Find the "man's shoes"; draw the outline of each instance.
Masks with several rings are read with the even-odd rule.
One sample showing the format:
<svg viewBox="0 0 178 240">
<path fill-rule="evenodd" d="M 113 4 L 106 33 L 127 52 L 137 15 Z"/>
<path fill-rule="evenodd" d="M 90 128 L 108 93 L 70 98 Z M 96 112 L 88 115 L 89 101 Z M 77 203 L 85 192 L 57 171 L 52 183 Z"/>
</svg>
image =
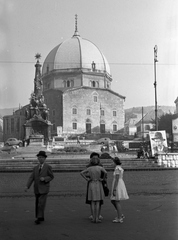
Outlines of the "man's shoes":
<svg viewBox="0 0 178 240">
<path fill-rule="evenodd" d="M 41 223 L 43 220 L 44 222 L 44 218 L 39 218 L 35 220 L 35 224 L 37 225 Z"/>
<path fill-rule="evenodd" d="M 36 221 L 35 219 L 35 224 L 38 225 L 41 223 L 39 219 L 37 219 Z"/>
</svg>

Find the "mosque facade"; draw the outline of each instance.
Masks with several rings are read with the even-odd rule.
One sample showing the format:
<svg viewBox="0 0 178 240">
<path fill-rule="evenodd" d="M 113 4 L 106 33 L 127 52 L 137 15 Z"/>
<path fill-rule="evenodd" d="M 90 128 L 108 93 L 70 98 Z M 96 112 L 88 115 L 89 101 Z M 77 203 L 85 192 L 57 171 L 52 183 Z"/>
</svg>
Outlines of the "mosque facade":
<svg viewBox="0 0 178 240">
<path fill-rule="evenodd" d="M 115 133 L 124 127 L 125 116 L 124 111 L 124 105 L 125 97 L 116 92 L 111 89 L 111 85 L 113 80 L 108 62 L 104 55 L 95 44 L 88 40 L 83 38 L 79 35 L 76 22 L 74 34 L 71 38 L 64 41 L 52 49 L 47 56 L 43 64 L 42 69 L 38 58 L 38 72 L 41 91 L 40 93 L 43 101 L 44 110 L 47 110 L 48 116 L 46 116 L 47 120 L 51 123 L 50 135 L 53 136 L 61 134 L 69 135 L 73 134 L 94 133 Z M 29 117 L 27 120 L 27 111 L 29 105 L 26 106 L 18 110 L 11 116 L 4 116 L 4 141 L 9 137 L 27 138 L 24 126 L 29 122 Z M 18 128 L 22 128 L 21 135 L 16 136 L 16 133 L 9 131 L 17 127 L 12 126 L 16 121 Z M 35 112 L 39 112 L 38 108 Z"/>
</svg>

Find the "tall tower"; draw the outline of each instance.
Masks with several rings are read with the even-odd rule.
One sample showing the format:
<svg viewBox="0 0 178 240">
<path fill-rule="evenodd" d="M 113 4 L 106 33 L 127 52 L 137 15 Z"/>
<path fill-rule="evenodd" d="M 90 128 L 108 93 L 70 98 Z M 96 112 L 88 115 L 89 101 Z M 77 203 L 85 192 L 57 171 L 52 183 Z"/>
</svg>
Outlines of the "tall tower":
<svg viewBox="0 0 178 240">
<path fill-rule="evenodd" d="M 35 69 L 34 88 L 34 92 L 31 94 L 30 103 L 27 107 L 25 111 L 26 112 L 25 117 L 26 115 L 26 123 L 24 124 L 25 128 L 25 138 L 27 139 L 31 139 L 37 137 L 44 138 L 45 142 L 46 141 L 50 138 L 51 138 L 51 123 L 49 120 L 49 110 L 44 102 L 43 89 L 43 83 L 41 79 L 41 65 L 39 61 L 41 57 L 41 55 L 36 53 L 35 57 L 37 61 L 35 65 Z"/>
</svg>

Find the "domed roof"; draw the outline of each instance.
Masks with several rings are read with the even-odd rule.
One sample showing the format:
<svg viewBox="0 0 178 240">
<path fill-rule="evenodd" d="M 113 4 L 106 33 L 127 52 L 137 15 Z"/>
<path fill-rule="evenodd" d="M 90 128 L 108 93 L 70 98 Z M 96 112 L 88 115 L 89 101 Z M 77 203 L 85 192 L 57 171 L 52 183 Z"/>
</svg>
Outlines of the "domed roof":
<svg viewBox="0 0 178 240">
<path fill-rule="evenodd" d="M 104 73 L 111 75 L 110 70 L 110 68 L 108 62 L 103 54 L 97 47 L 97 46 L 88 40 L 80 37 L 77 31 L 76 30 L 72 38 L 68 39 L 61 43 L 51 50 L 49 54 L 47 56 L 44 62 L 42 70 L 42 74 L 44 74 L 50 71 L 55 70 L 62 70 L 83 69 L 81 70 L 87 69 L 91 70 L 92 68 L 92 64 L 94 61 L 95 65 L 95 70 Z"/>
</svg>

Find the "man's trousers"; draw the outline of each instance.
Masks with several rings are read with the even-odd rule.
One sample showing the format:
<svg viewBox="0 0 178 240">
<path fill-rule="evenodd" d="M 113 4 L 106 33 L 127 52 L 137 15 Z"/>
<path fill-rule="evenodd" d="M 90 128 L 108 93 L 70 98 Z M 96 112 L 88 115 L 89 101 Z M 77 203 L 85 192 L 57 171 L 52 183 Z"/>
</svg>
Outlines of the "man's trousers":
<svg viewBox="0 0 178 240">
<path fill-rule="evenodd" d="M 47 194 L 35 194 L 36 199 L 35 204 L 36 219 L 37 218 L 44 218 L 44 214 L 45 206 L 46 206 Z"/>
</svg>

